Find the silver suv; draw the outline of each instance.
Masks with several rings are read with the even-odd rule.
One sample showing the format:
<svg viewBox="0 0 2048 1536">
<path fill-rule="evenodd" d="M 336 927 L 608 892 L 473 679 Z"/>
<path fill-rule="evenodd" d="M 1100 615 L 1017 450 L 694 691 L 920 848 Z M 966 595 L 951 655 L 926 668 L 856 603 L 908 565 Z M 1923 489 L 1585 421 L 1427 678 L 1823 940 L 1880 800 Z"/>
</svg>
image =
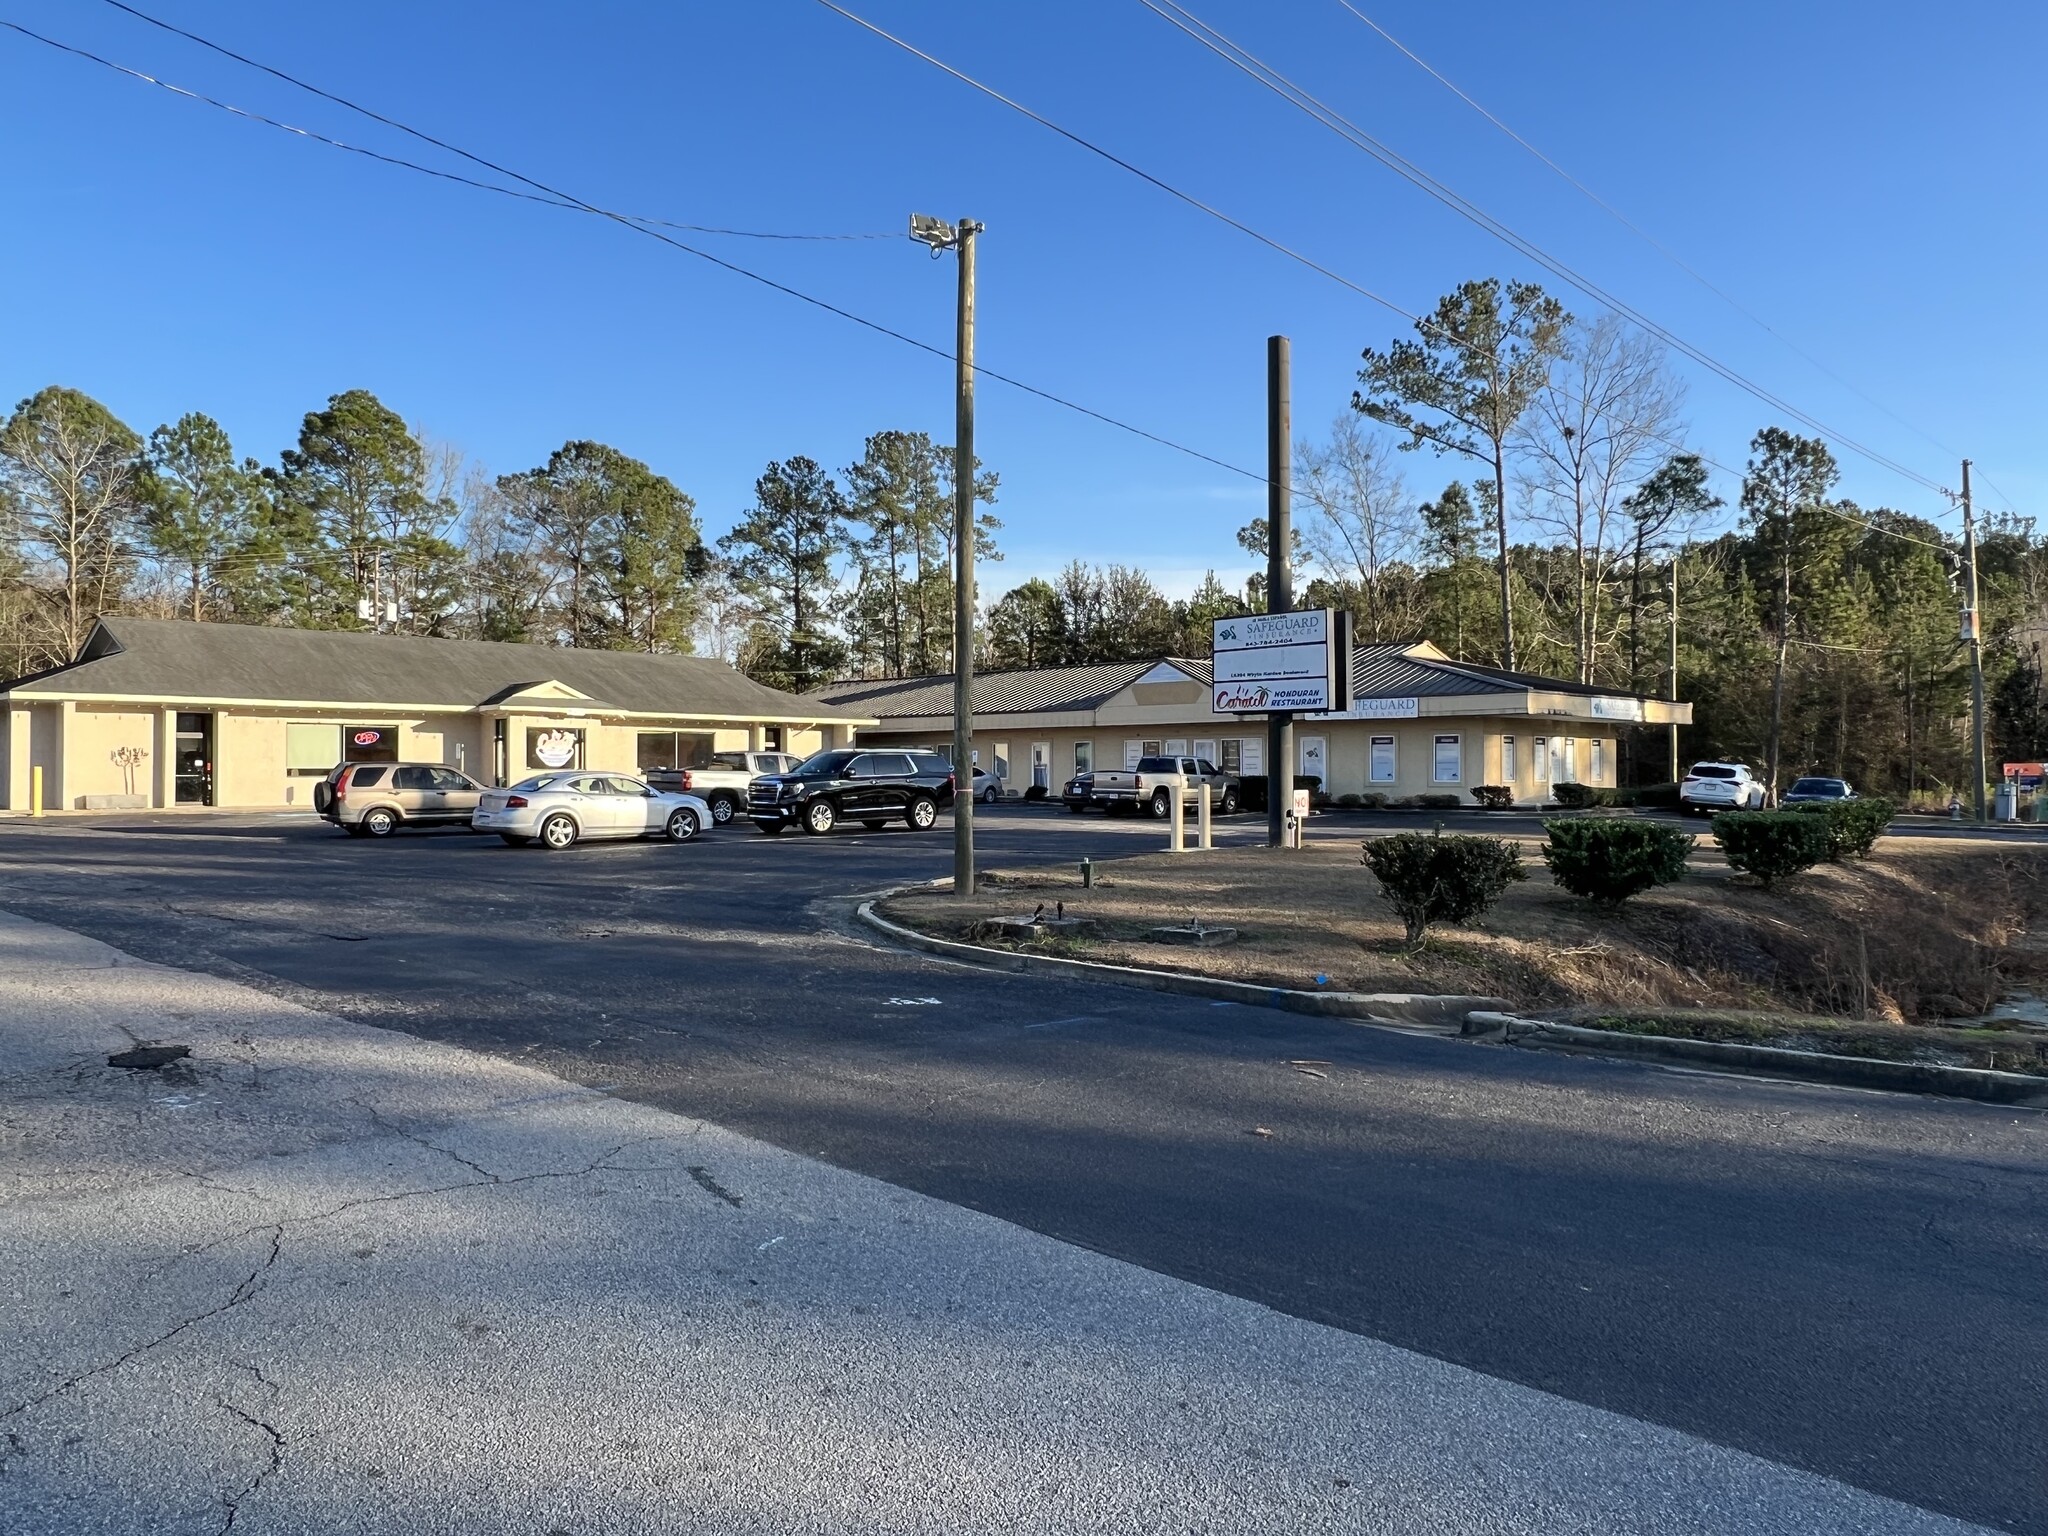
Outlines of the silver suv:
<svg viewBox="0 0 2048 1536">
<path fill-rule="evenodd" d="M 437 764 L 397 763 L 361 763 L 339 765 L 314 789 L 314 806 L 319 815 L 355 836 L 388 837 L 402 825 L 468 825 L 485 788 L 460 771 Z"/>
</svg>

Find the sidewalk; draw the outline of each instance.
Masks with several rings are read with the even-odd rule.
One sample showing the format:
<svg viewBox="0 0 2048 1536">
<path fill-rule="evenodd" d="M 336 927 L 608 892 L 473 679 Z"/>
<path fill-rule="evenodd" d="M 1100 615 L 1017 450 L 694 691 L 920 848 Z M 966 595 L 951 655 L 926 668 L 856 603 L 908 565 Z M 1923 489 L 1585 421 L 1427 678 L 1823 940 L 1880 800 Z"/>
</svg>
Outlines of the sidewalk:
<svg viewBox="0 0 2048 1536">
<path fill-rule="evenodd" d="M 18 1536 L 327 1533 L 703 1533 L 1284 1532 L 1958 1532 L 1976 1529 L 1698 1440 L 1265 1310 L 694 1122 L 493 1059 L 316 1014 L 236 984 L 136 962 L 96 941 L 0 914 L 0 1530 Z M 189 1044 L 192 1058 L 161 1073 L 105 1065 L 138 1040 Z"/>
</svg>

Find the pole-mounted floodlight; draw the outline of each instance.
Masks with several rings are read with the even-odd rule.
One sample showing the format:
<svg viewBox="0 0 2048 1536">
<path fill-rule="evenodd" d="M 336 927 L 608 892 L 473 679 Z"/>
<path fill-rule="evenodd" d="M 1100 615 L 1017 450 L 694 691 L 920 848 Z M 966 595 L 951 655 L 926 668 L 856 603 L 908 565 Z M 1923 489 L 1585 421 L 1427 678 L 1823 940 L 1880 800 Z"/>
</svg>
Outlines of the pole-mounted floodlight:
<svg viewBox="0 0 2048 1536">
<path fill-rule="evenodd" d="M 928 244 L 935 259 L 943 250 L 953 247 L 958 243 L 959 233 L 954 225 L 932 216 L 912 213 L 909 222 L 909 233 L 911 238 Z"/>
</svg>

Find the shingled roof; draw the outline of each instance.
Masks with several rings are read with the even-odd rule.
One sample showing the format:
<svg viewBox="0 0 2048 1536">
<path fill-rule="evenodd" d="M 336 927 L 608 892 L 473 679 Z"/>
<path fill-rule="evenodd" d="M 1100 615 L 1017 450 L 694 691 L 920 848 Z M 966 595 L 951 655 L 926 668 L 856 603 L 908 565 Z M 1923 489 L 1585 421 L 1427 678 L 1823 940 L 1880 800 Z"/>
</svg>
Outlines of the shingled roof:
<svg viewBox="0 0 2048 1536">
<path fill-rule="evenodd" d="M 75 663 L 5 685 L 0 691 L 20 699 L 85 695 L 141 700 L 204 700 L 472 709 L 555 682 L 583 697 L 537 699 L 544 707 L 570 705 L 649 715 L 754 721 L 869 721 L 874 716 L 767 687 L 710 658 L 520 644 L 110 616 L 100 620 Z"/>
<path fill-rule="evenodd" d="M 1059 713 L 1092 710 L 1160 664 L 1160 658 L 1132 662 L 976 673 L 971 684 L 971 708 L 977 714 Z M 887 718 L 951 715 L 954 683 L 952 673 L 919 677 L 833 683 L 812 696 L 832 704 Z M 1208 662 L 1168 658 L 1163 661 L 1207 687 L 1212 679 Z"/>
</svg>

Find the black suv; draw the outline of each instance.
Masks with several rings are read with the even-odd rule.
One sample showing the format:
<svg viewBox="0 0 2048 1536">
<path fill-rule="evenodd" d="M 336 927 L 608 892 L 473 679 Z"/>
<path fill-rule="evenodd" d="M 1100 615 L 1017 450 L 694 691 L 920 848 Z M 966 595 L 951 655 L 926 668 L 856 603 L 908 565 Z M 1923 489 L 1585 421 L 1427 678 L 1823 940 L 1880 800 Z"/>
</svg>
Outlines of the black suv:
<svg viewBox="0 0 2048 1536">
<path fill-rule="evenodd" d="M 954 794 L 954 773 L 948 761 L 929 751 L 889 749 L 831 749 L 814 754 L 787 774 L 756 777 L 748 786 L 748 816 L 763 833 L 774 835 L 791 825 L 801 825 L 808 834 L 825 834 L 842 820 L 858 821 L 874 831 L 899 818 L 918 830 L 929 829 L 936 820 L 939 807 L 950 804 Z"/>
</svg>

